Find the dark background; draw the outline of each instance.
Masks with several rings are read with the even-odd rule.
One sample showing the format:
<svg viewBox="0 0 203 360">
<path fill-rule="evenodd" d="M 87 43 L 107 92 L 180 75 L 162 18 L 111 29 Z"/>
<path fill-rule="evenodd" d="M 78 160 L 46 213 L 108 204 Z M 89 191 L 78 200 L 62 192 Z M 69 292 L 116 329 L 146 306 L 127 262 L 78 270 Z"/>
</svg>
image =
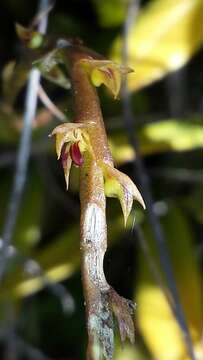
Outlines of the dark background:
<svg viewBox="0 0 203 360">
<path fill-rule="evenodd" d="M 5 360 L 40 358 L 42 352 L 50 359 L 85 359 L 86 335 L 83 298 L 79 267 L 75 267 L 73 273 L 56 286 L 45 283 L 42 290 L 25 297 L 14 297 L 12 290 L 23 274 L 18 276 L 25 264 L 18 255 L 9 260 L 7 276 L 1 290 L 9 289 L 8 296 L 0 298 L 0 311 L 1 319 L 0 334 L 1 344 L 0 357 Z M 70 259 L 72 247 L 69 243 L 75 243 L 72 257 L 77 263 L 79 256 L 79 201 L 76 184 L 78 175 L 74 172 L 69 194 L 66 193 L 62 170 L 54 155 L 54 145 L 46 137 L 58 122 L 53 118 L 49 123 L 33 131 L 33 146 L 29 167 L 25 192 L 13 241 L 14 251 L 35 259 L 42 259 L 42 269 L 51 268 L 60 260 L 61 253 L 65 256 L 65 252 L 56 246 L 64 238 L 63 246 Z M 147 155 L 143 151 L 143 159 L 151 184 L 155 201 L 155 211 L 163 224 L 167 239 L 171 242 L 169 251 L 175 268 L 183 260 L 182 268 L 178 268 L 177 282 L 184 278 L 184 267 L 191 263 L 191 268 L 202 276 L 202 223 L 203 219 L 202 196 L 203 192 L 202 181 L 203 176 L 202 163 L 203 152 L 201 146 L 184 151 L 177 151 L 169 147 L 163 151 L 153 151 Z M 203 96 L 203 75 L 202 67 L 203 53 L 200 49 L 184 68 L 145 88 L 132 94 L 132 108 L 135 115 L 135 129 L 139 134 L 148 124 L 173 119 L 181 122 L 202 126 Z M 121 33 L 125 19 L 127 7 L 122 5 L 120 17 L 115 6 L 99 5 L 97 1 L 61 1 L 57 0 L 50 14 L 48 32 L 57 36 L 80 37 L 92 49 L 108 57 L 114 40 Z M 142 251 L 130 224 L 125 231 L 116 229 L 115 222 L 121 215 L 119 206 L 115 200 L 109 200 L 107 204 L 107 216 L 112 238 L 105 260 L 105 271 L 108 281 L 122 296 L 133 299 L 143 280 L 148 261 Z M 36 12 L 37 1 L 0 0 L 0 72 L 11 59 L 22 59 L 22 48 L 15 32 L 15 21 L 27 27 Z M 0 223 L 3 227 L 14 171 L 15 157 L 19 139 L 19 133 L 12 129 L 13 117 L 7 124 L 3 112 L 0 116 L 1 125 L 0 132 Z M 122 115 L 123 111 L 121 101 L 114 101 L 102 88 L 99 92 L 105 121 L 109 136 L 127 137 Z M 63 90 L 42 79 L 43 85 L 52 99 L 61 109 L 69 114 L 71 93 Z M 142 359 L 151 359 L 151 355 L 137 325 L 137 348 L 141 349 Z M 147 240 L 151 241 L 151 230 L 140 207 L 137 211 L 137 220 L 143 227 Z M 21 117 L 23 110 L 25 87 L 16 99 L 14 106 L 16 117 Z M 133 161 L 123 160 L 118 166 L 131 177 L 133 176 Z M 190 245 L 192 250 L 184 253 L 184 234 L 191 230 Z M 39 144 L 49 144 L 41 152 Z M 175 251 L 178 240 L 183 248 Z M 53 249 L 47 255 L 46 251 L 49 247 Z M 147 5 L 147 1 L 142 1 L 141 6 Z M 70 228 L 78 236 L 73 237 Z M 178 229 L 174 236 L 174 225 Z M 136 179 L 139 184 L 139 177 L 136 172 Z M 191 278 L 185 278 L 186 284 Z M 40 102 L 39 108 L 44 108 Z M 184 288 L 181 293 L 184 298 Z M 3 95 L 0 103 L 4 102 Z"/>
</svg>

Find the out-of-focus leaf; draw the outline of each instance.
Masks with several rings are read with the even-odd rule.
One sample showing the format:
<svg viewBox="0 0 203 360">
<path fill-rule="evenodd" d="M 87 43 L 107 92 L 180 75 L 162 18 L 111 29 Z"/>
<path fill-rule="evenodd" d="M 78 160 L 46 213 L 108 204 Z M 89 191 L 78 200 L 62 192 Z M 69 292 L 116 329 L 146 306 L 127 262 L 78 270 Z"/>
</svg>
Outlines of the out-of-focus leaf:
<svg viewBox="0 0 203 360">
<path fill-rule="evenodd" d="M 175 119 L 173 120 L 165 120 L 150 124 L 145 125 L 142 129 L 137 131 L 140 142 L 141 151 L 143 155 L 147 155 L 165 152 L 166 151 L 189 151 L 194 149 L 203 148 L 203 127 L 200 122 L 196 122 L 194 118 L 189 121 L 184 121 Z M 122 129 L 109 134 L 109 142 L 114 159 L 117 164 L 122 164 L 126 162 L 131 161 L 135 158 L 135 153 L 129 142 L 128 137 Z M 23 126 L 20 118 L 15 123 L 15 113 L 7 112 L 2 108 L 0 111 L 0 128 L 0 139 L 3 144 L 16 144 L 19 133 L 17 130 L 17 122 L 20 129 Z M 50 120 L 50 115 L 46 112 L 42 112 L 39 116 L 38 126 L 33 130 L 35 138 L 39 138 L 42 130 L 41 130 Z M 50 147 L 47 146 L 49 153 L 51 147 L 54 152 L 54 148 L 50 142 Z M 47 127 L 47 134 L 51 129 Z M 40 115 L 42 118 L 40 121 Z"/>
<path fill-rule="evenodd" d="M 203 128 L 202 124 L 194 123 L 187 121 L 181 121 L 171 120 L 169 121 L 164 121 L 156 123 L 146 125 L 141 132 L 141 139 L 145 140 L 146 144 L 145 148 L 147 152 L 147 144 L 149 144 L 149 150 L 150 148 L 150 142 L 160 146 L 163 149 L 171 149 L 177 151 L 189 150 L 203 146 Z"/>
<path fill-rule="evenodd" d="M 20 91 L 26 83 L 30 70 L 34 67 L 38 67 L 41 72 L 42 76 L 54 83 L 66 89 L 70 89 L 70 82 L 64 70 L 60 67 L 57 55 L 58 51 L 57 49 L 51 50 L 53 51 L 48 51 L 47 46 L 54 41 L 51 37 L 43 37 L 41 33 L 36 32 L 29 28 L 25 28 L 18 24 L 16 27 L 19 36 L 23 41 L 24 45 L 26 44 L 22 58 L 17 61 L 10 61 L 4 68 L 2 73 L 3 87 L 3 92 L 4 102 L 8 105 L 12 107 Z"/>
<path fill-rule="evenodd" d="M 124 348 L 121 348 L 119 345 L 117 349 L 116 348 L 115 356 L 115 360 L 125 360 L 123 359 L 130 360 L 148 360 L 149 358 L 139 349 L 137 345 L 132 346 L 132 345 L 127 344 L 126 343 Z"/>
<path fill-rule="evenodd" d="M 35 173 L 30 174 L 30 175 L 26 190 L 24 194 L 22 204 L 19 213 L 17 221 L 16 227 L 13 238 L 14 238 L 14 244 L 18 249 L 24 253 L 29 253 L 30 249 L 34 246 L 40 241 L 41 233 L 41 225 L 43 198 L 43 193 L 44 189 L 39 176 Z"/>
<path fill-rule="evenodd" d="M 55 49 L 49 52 L 41 58 L 35 61 L 34 61 L 33 65 L 39 69 L 41 73 L 41 74 L 44 78 L 65 89 L 70 89 L 71 85 L 69 80 L 66 75 L 62 70 L 59 65 L 60 61 L 60 57 L 59 52 L 61 52 L 57 49 Z"/>
<path fill-rule="evenodd" d="M 56 241 L 39 252 L 30 255 L 41 267 L 43 274 L 38 274 L 33 277 L 26 273 L 25 272 L 23 266 L 18 267 L 14 273 L 9 274 L 0 288 L 0 300 L 8 296 L 15 298 L 25 297 L 38 291 L 47 285 L 47 281 L 51 283 L 58 282 L 70 277 L 78 268 L 80 263 L 79 242 L 79 228 L 74 227 L 57 238 Z M 123 226 L 123 220 L 120 215 L 113 220 L 109 229 L 109 238 L 111 242 L 116 240 L 122 235 L 122 231 L 126 231 Z M 127 224 L 127 228 L 132 227 L 132 215 L 130 220 Z"/>
<path fill-rule="evenodd" d="M 202 360 L 203 356 L 203 344 L 201 343 L 203 331 L 203 311 L 202 307 L 203 299 L 202 276 L 196 256 L 194 240 L 191 230 L 183 214 L 173 206 L 163 220 L 163 224 L 166 236 L 175 276 L 181 300 L 187 320 L 194 346 L 197 358 Z M 140 275 L 138 280 L 137 293 L 136 299 L 138 304 L 137 311 L 139 326 L 145 341 L 154 358 L 158 360 L 188 360 L 188 358 L 181 332 L 161 290 L 155 282 L 150 271 L 146 265 L 146 259 L 142 253 L 139 260 Z M 146 235 L 155 258 L 157 258 L 149 229 L 146 229 Z"/>
<path fill-rule="evenodd" d="M 93 5 L 94 3 L 98 16 L 99 22 L 102 26 L 106 27 L 110 27 L 117 26 L 122 24 L 125 18 L 125 17 L 127 6 L 129 2 L 128 0 L 101 0 L 103 1 L 97 0 L 93 0 Z"/>
<path fill-rule="evenodd" d="M 16 26 L 16 31 L 18 36 L 23 43 L 29 48 L 34 49 L 39 47 L 42 46 L 44 39 L 44 38 L 43 34 L 31 28 L 26 28 L 21 25 L 17 23 Z"/>
<path fill-rule="evenodd" d="M 203 190 L 201 178 L 198 185 L 198 187 L 195 187 L 193 191 L 189 194 L 186 194 L 186 195 L 183 201 L 184 205 L 188 210 L 191 215 L 201 224 L 203 224 L 203 201 L 202 203 L 203 195 Z M 201 171 L 201 174 L 197 173 L 197 178 L 199 174 L 203 179 L 203 171 Z M 194 173 L 194 177 L 195 179 L 195 175 Z"/>
<path fill-rule="evenodd" d="M 135 24 L 130 32 L 128 41 L 129 51 L 129 64 L 136 72 L 128 77 L 129 87 L 132 91 L 143 87 L 164 76 L 168 73 L 176 70 L 183 66 L 203 44 L 203 29 L 202 25 L 203 17 L 203 0 L 153 0 L 140 12 Z M 115 43 L 113 47 L 112 57 L 118 61 L 121 61 L 121 50 L 122 42 L 119 38 Z"/>
<path fill-rule="evenodd" d="M 200 123 L 196 122 L 183 121 L 174 119 L 175 120 L 166 120 L 146 125 L 138 132 L 138 136 L 140 141 L 141 150 L 142 154 L 146 155 L 156 153 L 172 150 L 173 151 L 187 151 L 203 147 L 203 127 Z M 135 155 L 134 151 L 127 137 L 122 131 L 118 131 L 114 134 L 110 135 L 109 139 L 113 157 L 118 164 L 121 164 L 127 161 L 130 161 L 134 159 Z"/>
<path fill-rule="evenodd" d="M 11 61 L 4 67 L 2 75 L 3 85 L 3 94 L 4 100 L 6 104 L 12 106 L 18 94 L 22 88 L 25 84 L 28 77 L 28 74 L 31 67 L 30 63 L 24 59 L 22 62 L 16 63 L 15 61 Z"/>
<path fill-rule="evenodd" d="M 41 231 L 41 226 L 40 222 L 42 213 L 43 193 L 43 187 L 38 175 L 34 171 L 30 174 L 28 183 L 22 201 L 22 203 L 17 220 L 13 237 L 13 242 L 14 246 L 24 254 L 28 254 L 30 250 L 33 246 L 37 244 L 40 239 Z M 7 177 L 2 177 L 1 180 L 0 199 L 1 197 L 0 208 L 0 212 L 1 214 L 5 213 L 5 209 L 7 206 L 11 184 L 8 181 Z M 2 215 L 0 222 L 1 229 L 5 219 Z"/>
</svg>

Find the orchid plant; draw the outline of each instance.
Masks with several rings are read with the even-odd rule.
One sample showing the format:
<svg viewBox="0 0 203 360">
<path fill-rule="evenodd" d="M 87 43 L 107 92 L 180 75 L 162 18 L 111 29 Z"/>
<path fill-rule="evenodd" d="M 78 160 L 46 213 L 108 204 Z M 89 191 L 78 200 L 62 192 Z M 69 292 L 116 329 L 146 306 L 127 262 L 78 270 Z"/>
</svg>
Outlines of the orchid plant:
<svg viewBox="0 0 203 360">
<path fill-rule="evenodd" d="M 107 282 L 103 268 L 103 261 L 107 246 L 106 197 L 115 197 L 119 199 L 123 213 L 125 225 L 132 208 L 133 200 L 137 200 L 145 209 L 145 205 L 139 190 L 129 177 L 115 168 L 109 147 L 99 100 L 95 87 L 104 84 L 116 99 L 119 93 L 123 76 L 124 76 L 133 70 L 105 59 L 82 45 L 80 41 L 61 39 L 56 41 L 50 46 L 42 35 L 18 25 L 17 31 L 24 43 L 31 48 L 39 47 L 43 49 L 43 55 L 33 64 L 41 70 L 42 75 L 49 76 L 54 67 L 61 63 L 66 66 L 70 77 L 74 106 L 74 121 L 65 123 L 58 126 L 52 131 L 51 136 L 55 136 L 57 157 L 61 160 L 64 172 L 67 190 L 69 185 L 69 177 L 71 166 L 76 166 L 80 173 L 80 195 L 81 209 L 80 232 L 81 265 L 86 311 L 88 337 L 87 360 L 94 360 L 104 358 L 108 360 L 113 359 L 114 345 L 114 330 L 113 317 L 117 319 L 122 343 L 127 337 L 133 344 L 134 340 L 134 322 L 133 318 L 135 306 L 131 301 L 120 296 Z"/>
</svg>

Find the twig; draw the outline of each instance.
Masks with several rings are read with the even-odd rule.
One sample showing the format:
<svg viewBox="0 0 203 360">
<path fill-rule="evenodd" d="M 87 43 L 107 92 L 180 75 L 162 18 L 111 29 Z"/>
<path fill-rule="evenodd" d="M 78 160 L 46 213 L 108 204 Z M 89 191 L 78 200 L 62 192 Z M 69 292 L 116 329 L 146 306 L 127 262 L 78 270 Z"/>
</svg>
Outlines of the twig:
<svg viewBox="0 0 203 360">
<path fill-rule="evenodd" d="M 172 309 L 183 335 L 190 359 L 195 360 L 192 341 L 185 318 L 184 312 L 181 305 L 178 293 L 170 259 L 164 235 L 159 221 L 153 209 L 153 200 L 150 187 L 149 179 L 141 157 L 139 143 L 134 133 L 134 119 L 132 111 L 130 94 L 127 87 L 127 82 L 124 80 L 122 92 L 124 120 L 129 138 L 131 144 L 135 150 L 136 154 L 136 162 L 134 162 L 134 169 L 137 170 L 138 175 L 144 196 L 145 201 L 148 212 L 148 218 L 152 228 L 160 257 L 160 261 L 172 296 L 174 305 Z M 138 13 L 140 1 L 138 0 L 132 0 L 129 6 L 128 12 L 124 26 L 124 41 L 122 55 L 124 65 L 127 65 L 128 57 L 128 45 L 127 43 L 129 31 Z"/>
<path fill-rule="evenodd" d="M 27 89 L 25 103 L 24 124 L 20 141 L 16 164 L 16 173 L 15 171 L 13 186 L 9 202 L 8 207 L 5 223 L 3 229 L 2 237 L 3 241 L 3 245 L 1 249 L 0 258 L 0 280 L 5 272 L 6 263 L 7 259 L 7 250 L 11 241 L 17 218 L 27 174 L 27 169 L 30 152 L 31 145 L 32 123 L 36 113 L 38 90 L 39 83 L 40 79 L 40 73 L 37 69 L 33 69 L 30 73 Z M 46 14 L 39 22 L 38 29 L 41 33 L 45 33 L 47 26 L 47 22 L 48 18 Z M 39 7 L 39 13 L 45 10 L 49 7 L 49 0 L 41 0 Z"/>
<path fill-rule="evenodd" d="M 45 273 L 44 272 L 40 264 L 35 260 L 31 258 L 22 257 L 22 254 L 21 257 L 24 262 L 24 271 L 33 277 L 42 275 L 41 276 L 43 280 L 44 284 L 44 285 L 54 296 L 58 298 L 61 304 L 63 312 L 66 313 L 73 313 L 75 306 L 74 301 L 71 295 L 62 284 L 58 283 L 51 283 L 49 279 Z"/>
<path fill-rule="evenodd" d="M 8 250 L 11 242 L 17 218 L 27 174 L 27 169 L 31 145 L 32 123 L 35 116 L 37 104 L 37 94 L 40 78 L 40 74 L 37 69 L 33 69 L 30 73 L 27 89 L 25 103 L 24 120 L 24 124 L 21 136 L 17 157 L 15 174 L 10 198 L 5 223 L 3 228 L 2 241 L 2 246 L 0 256 L 0 280 L 1 280 L 6 270 Z M 8 337 L 6 344 L 6 348 L 9 356 L 9 349 L 14 346 L 16 349 L 16 338 L 12 336 L 13 332 L 11 328 Z M 44 16 L 39 23 L 38 30 L 43 33 L 45 33 L 47 25 L 47 16 Z M 49 0 L 41 0 L 39 4 L 39 14 L 49 6 Z M 15 350 L 12 355 L 13 359 L 15 359 L 17 355 Z M 15 327 L 13 323 L 11 327 Z"/>
<path fill-rule="evenodd" d="M 64 121 L 66 120 L 66 116 L 64 114 L 51 100 L 46 93 L 41 85 L 39 85 L 38 92 L 39 97 L 41 101 L 50 112 L 60 121 Z"/>
<path fill-rule="evenodd" d="M 166 85 L 166 95 L 168 100 L 170 117 L 176 118 L 179 117 L 183 117 L 183 116 L 187 108 L 188 101 L 187 100 L 187 82 L 185 81 L 186 77 L 186 68 L 184 67 L 172 73 L 167 77 L 165 81 Z"/>
</svg>

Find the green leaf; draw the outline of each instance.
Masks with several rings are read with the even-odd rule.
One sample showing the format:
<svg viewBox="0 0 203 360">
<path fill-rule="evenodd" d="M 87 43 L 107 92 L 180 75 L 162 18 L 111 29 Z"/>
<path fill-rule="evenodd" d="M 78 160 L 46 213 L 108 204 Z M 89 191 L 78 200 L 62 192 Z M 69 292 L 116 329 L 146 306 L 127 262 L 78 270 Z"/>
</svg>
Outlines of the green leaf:
<svg viewBox="0 0 203 360">
<path fill-rule="evenodd" d="M 128 3 L 128 0 L 103 0 L 101 1 L 97 0 L 93 0 L 93 3 L 97 12 L 98 16 L 99 22 L 103 27 L 112 27 L 122 25 L 125 18 L 126 11 Z"/>
<path fill-rule="evenodd" d="M 132 90 L 137 90 L 161 78 L 170 72 L 178 69 L 188 62 L 193 55 L 203 45 L 203 29 L 202 25 L 203 19 L 203 4 L 202 0 L 154 0 L 149 3 L 140 13 L 130 32 L 128 40 L 129 54 L 129 61 L 128 65 L 134 69 L 135 73 L 128 77 L 129 87 Z M 113 45 L 112 57 L 117 61 L 121 61 L 121 52 L 122 42 L 120 37 Z"/>
</svg>

